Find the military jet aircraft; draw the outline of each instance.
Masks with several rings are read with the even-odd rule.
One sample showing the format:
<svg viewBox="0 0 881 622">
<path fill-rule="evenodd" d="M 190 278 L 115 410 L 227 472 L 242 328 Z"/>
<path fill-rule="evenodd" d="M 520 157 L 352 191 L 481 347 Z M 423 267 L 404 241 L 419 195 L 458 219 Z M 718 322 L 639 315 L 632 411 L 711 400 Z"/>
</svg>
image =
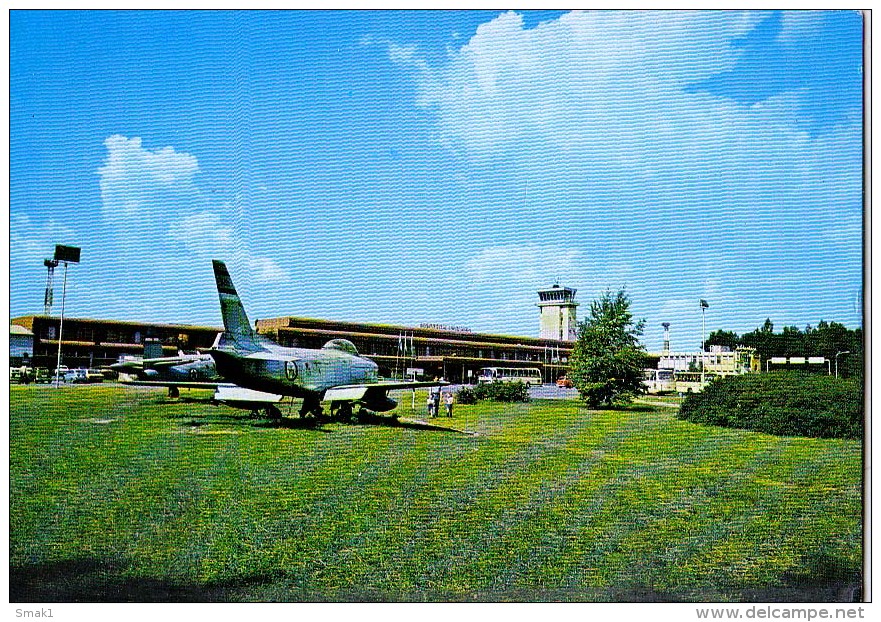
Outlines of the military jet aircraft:
<svg viewBox="0 0 881 622">
<path fill-rule="evenodd" d="M 217 373 L 213 357 L 209 354 L 179 352 L 178 356 L 127 360 L 110 365 L 110 369 L 119 373 L 121 382 L 135 385 L 168 387 L 170 397 L 179 397 L 179 388 L 216 388 L 222 380 Z"/>
<path fill-rule="evenodd" d="M 225 331 L 218 336 L 210 352 L 222 377 L 238 386 L 277 399 L 278 395 L 302 398 L 301 416 L 312 415 L 319 417 L 323 414 L 321 401 L 331 401 L 331 415 L 351 416 L 355 404 L 368 411 L 386 412 L 394 409 L 398 403 L 387 396 L 388 390 L 447 385 L 447 382 L 411 382 L 380 379 L 376 362 L 360 356 L 353 343 L 344 339 L 332 339 L 319 349 L 284 347 L 257 334 L 252 328 L 225 264 L 221 261 L 212 260 Z M 273 402 L 263 407 L 271 417 L 281 418 L 281 413 Z"/>
</svg>

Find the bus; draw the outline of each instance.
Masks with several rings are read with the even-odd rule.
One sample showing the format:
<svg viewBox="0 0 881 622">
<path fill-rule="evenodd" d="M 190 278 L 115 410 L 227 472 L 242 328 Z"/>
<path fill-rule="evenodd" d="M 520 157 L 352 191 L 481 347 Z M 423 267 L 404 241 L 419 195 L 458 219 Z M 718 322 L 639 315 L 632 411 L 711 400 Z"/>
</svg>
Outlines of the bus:
<svg viewBox="0 0 881 622">
<path fill-rule="evenodd" d="M 718 374 L 707 372 L 702 375 L 699 371 L 676 371 L 674 375 L 675 385 L 675 391 L 681 395 L 689 393 L 697 393 L 703 390 L 706 385 L 717 377 Z"/>
<path fill-rule="evenodd" d="M 660 394 L 671 393 L 676 390 L 676 382 L 674 378 L 673 370 L 667 369 L 645 369 L 643 383 L 646 393 L 651 394 Z"/>
<path fill-rule="evenodd" d="M 514 382 L 519 381 L 523 382 L 528 386 L 536 385 L 537 386 L 542 384 L 541 371 L 537 368 L 516 368 L 494 367 L 486 367 L 481 369 L 478 378 L 478 383 L 497 382 Z"/>
</svg>

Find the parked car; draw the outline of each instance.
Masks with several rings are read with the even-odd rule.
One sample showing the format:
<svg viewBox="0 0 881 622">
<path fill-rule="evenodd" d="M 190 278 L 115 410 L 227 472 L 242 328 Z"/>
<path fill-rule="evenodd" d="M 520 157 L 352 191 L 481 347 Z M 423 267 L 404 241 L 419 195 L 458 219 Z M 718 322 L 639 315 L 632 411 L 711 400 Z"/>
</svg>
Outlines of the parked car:
<svg viewBox="0 0 881 622">
<path fill-rule="evenodd" d="M 72 383 L 83 383 L 87 382 L 87 371 L 84 369 L 75 369 L 69 371 L 65 373 L 63 377 L 65 382 Z"/>
<path fill-rule="evenodd" d="M 95 369 L 94 368 L 86 370 L 86 382 L 93 383 L 100 382 L 104 382 L 104 373 L 99 369 Z"/>
<path fill-rule="evenodd" d="M 23 366 L 13 367 L 10 368 L 10 383 L 16 383 L 27 384 L 33 381 L 33 369 L 24 365 Z"/>
<path fill-rule="evenodd" d="M 38 367 L 34 369 L 34 381 L 37 383 L 49 383 L 53 381 L 53 376 L 47 368 L 43 367 Z"/>
<path fill-rule="evenodd" d="M 573 384 L 571 380 L 565 376 L 561 376 L 563 377 L 558 378 L 556 382 L 557 387 L 564 388 L 572 388 Z"/>
</svg>

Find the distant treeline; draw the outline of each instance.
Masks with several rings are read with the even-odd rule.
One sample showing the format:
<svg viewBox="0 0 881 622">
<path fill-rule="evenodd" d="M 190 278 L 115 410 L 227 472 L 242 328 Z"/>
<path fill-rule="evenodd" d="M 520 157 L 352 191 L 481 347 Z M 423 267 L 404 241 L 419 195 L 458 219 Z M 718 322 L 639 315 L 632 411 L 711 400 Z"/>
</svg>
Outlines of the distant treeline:
<svg viewBox="0 0 881 622">
<path fill-rule="evenodd" d="M 849 352 L 838 357 L 839 374 L 843 377 L 861 377 L 863 372 L 863 332 L 861 328 L 849 329 L 840 323 L 821 321 L 814 327 L 808 324 L 803 331 L 794 326 L 784 327 L 781 333 L 775 333 L 773 323 L 767 318 L 762 326 L 742 335 L 729 331 L 719 330 L 711 332 L 707 339 L 707 345 L 721 345 L 733 349 L 738 346 L 754 347 L 764 363 L 769 357 L 814 356 L 823 356 L 832 361 L 832 368 L 834 373 L 835 357 L 837 352 Z"/>
</svg>

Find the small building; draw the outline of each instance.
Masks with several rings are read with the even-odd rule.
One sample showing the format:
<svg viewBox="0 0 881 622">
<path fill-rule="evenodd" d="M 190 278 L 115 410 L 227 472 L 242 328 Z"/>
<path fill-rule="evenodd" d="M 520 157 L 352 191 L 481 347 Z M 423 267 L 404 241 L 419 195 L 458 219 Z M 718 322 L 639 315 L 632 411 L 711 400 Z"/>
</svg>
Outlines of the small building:
<svg viewBox="0 0 881 622">
<path fill-rule="evenodd" d="M 10 324 L 10 367 L 17 367 L 30 364 L 34 353 L 34 335 L 28 328 L 15 324 Z"/>
<path fill-rule="evenodd" d="M 700 371 L 702 367 L 705 372 L 720 375 L 734 375 L 761 370 L 754 348 L 739 347 L 734 352 L 722 346 L 711 346 L 710 351 L 704 352 L 663 352 L 660 356 L 657 368 L 671 370 L 676 372 Z"/>
</svg>

